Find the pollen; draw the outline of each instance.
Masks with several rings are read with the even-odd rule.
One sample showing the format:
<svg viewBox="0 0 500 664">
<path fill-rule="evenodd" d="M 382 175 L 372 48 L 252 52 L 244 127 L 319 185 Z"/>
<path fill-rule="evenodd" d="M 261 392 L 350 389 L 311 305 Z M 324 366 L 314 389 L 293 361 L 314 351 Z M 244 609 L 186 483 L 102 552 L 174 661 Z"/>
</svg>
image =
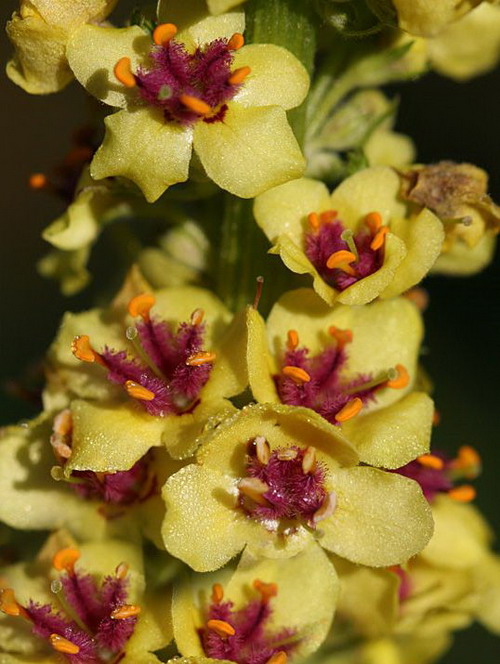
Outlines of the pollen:
<svg viewBox="0 0 500 664">
<path fill-rule="evenodd" d="M 191 315 L 190 321 L 192 325 L 197 326 L 201 325 L 203 321 L 205 314 L 204 310 L 200 308 L 196 308 Z"/>
<path fill-rule="evenodd" d="M 371 242 L 370 248 L 374 251 L 381 249 L 384 245 L 386 236 L 389 231 L 388 226 L 383 226 L 379 228 L 379 229 Z"/>
<path fill-rule="evenodd" d="M 307 219 L 309 225 L 313 231 L 317 231 L 320 227 L 320 221 L 319 216 L 316 212 L 312 212 L 308 214 Z"/>
<path fill-rule="evenodd" d="M 177 34 L 178 30 L 175 24 L 168 23 L 164 23 L 157 26 L 153 32 L 153 40 L 156 45 L 160 46 L 164 46 Z"/>
<path fill-rule="evenodd" d="M 345 250 L 340 250 L 331 254 L 326 263 L 327 268 L 332 269 L 340 269 L 347 273 L 351 275 L 355 274 L 354 268 L 351 268 L 349 264 L 356 261 L 356 256 L 352 252 Z"/>
<path fill-rule="evenodd" d="M 208 629 L 214 632 L 222 638 L 226 638 L 235 634 L 235 629 L 230 624 L 225 621 L 221 620 L 212 619 L 207 621 L 206 625 Z"/>
<path fill-rule="evenodd" d="M 71 345 L 71 351 L 76 358 L 84 362 L 95 363 L 105 366 L 107 365 L 101 355 L 94 350 L 90 343 L 89 335 L 79 335 L 74 338 Z"/>
<path fill-rule="evenodd" d="M 297 384 L 301 384 L 309 382 L 312 379 L 308 372 L 303 369 L 299 367 L 287 365 L 282 369 L 282 373 L 289 378 L 290 378 Z"/>
<path fill-rule="evenodd" d="M 322 504 L 318 509 L 313 516 L 313 523 L 317 524 L 334 514 L 337 504 L 337 500 L 335 492 L 330 492 L 325 498 Z"/>
<path fill-rule="evenodd" d="M 75 655 L 80 652 L 80 647 L 72 642 L 57 634 L 51 634 L 49 638 L 50 642 L 52 646 L 56 651 L 64 654 Z"/>
<path fill-rule="evenodd" d="M 475 476 L 481 466 L 481 458 L 477 451 L 473 447 L 465 445 L 460 447 L 459 449 L 457 458 L 452 462 L 452 468 L 463 471 L 473 471 L 471 476 Z"/>
<path fill-rule="evenodd" d="M 199 115 L 202 116 L 208 115 L 212 110 L 211 106 L 202 100 L 194 96 L 185 94 L 181 94 L 179 97 L 179 101 L 190 110 Z"/>
<path fill-rule="evenodd" d="M 256 454 L 259 461 L 262 465 L 267 465 L 271 456 L 271 450 L 269 444 L 264 436 L 259 436 L 255 438 L 254 442 L 256 450 Z"/>
<path fill-rule="evenodd" d="M 131 380 L 127 380 L 124 385 L 127 392 L 129 396 L 136 399 L 144 401 L 152 401 L 155 397 L 155 393 L 139 384 Z"/>
<path fill-rule="evenodd" d="M 290 350 L 295 350 L 297 347 L 299 343 L 299 338 L 298 334 L 296 330 L 289 330 L 287 334 L 287 348 Z"/>
<path fill-rule="evenodd" d="M 269 487 L 266 483 L 259 479 L 254 477 L 248 477 L 240 480 L 238 484 L 239 492 L 252 500 L 259 505 L 267 506 L 269 504 L 264 495 L 269 489 Z"/>
<path fill-rule="evenodd" d="M 243 47 L 244 43 L 245 43 L 243 35 L 240 33 L 234 33 L 228 42 L 228 49 L 234 51 L 238 50 Z"/>
<path fill-rule="evenodd" d="M 253 583 L 253 587 L 258 591 L 261 596 L 262 602 L 266 604 L 274 597 L 278 595 L 278 585 L 275 583 L 267 583 L 257 579 Z"/>
<path fill-rule="evenodd" d="M 195 367 L 204 365 L 215 361 L 217 355 L 213 352 L 207 351 L 200 351 L 190 356 L 186 361 L 186 365 Z"/>
<path fill-rule="evenodd" d="M 155 298 L 152 294 L 145 293 L 138 295 L 131 299 L 128 306 L 129 315 L 133 317 L 141 316 L 146 323 L 150 320 L 150 311 L 156 302 Z"/>
<path fill-rule="evenodd" d="M 229 85 L 238 85 L 242 83 L 251 72 L 251 67 L 245 66 L 234 70 L 228 80 Z"/>
<path fill-rule="evenodd" d="M 409 374 L 406 368 L 402 364 L 397 364 L 395 368 L 397 373 L 396 377 L 390 379 L 385 383 L 385 387 L 388 387 L 394 389 L 400 389 L 405 388 L 409 384 L 410 380 Z"/>
<path fill-rule="evenodd" d="M 19 605 L 15 597 L 14 591 L 10 588 L 5 588 L 0 591 L 0 610 L 7 615 L 15 617 L 19 616 L 28 617 L 24 614 L 26 613 L 21 605 Z"/>
<path fill-rule="evenodd" d="M 28 183 L 30 188 L 34 190 L 41 190 L 47 188 L 49 182 L 47 177 L 42 173 L 33 173 L 29 178 Z"/>
<path fill-rule="evenodd" d="M 437 470 L 442 470 L 444 466 L 444 463 L 442 459 L 432 454 L 424 454 L 417 458 L 418 462 L 425 467 Z"/>
<path fill-rule="evenodd" d="M 335 210 L 328 210 L 323 212 L 320 215 L 320 222 L 323 223 L 330 223 L 334 221 L 337 217 L 339 213 Z"/>
<path fill-rule="evenodd" d="M 131 69 L 131 62 L 130 58 L 125 56 L 118 60 L 114 67 L 113 71 L 115 78 L 127 88 L 134 88 L 137 84 L 135 77 Z"/>
<path fill-rule="evenodd" d="M 213 604 L 220 604 L 222 601 L 224 597 L 224 593 L 222 585 L 218 583 L 217 583 L 212 586 L 212 589 L 211 600 Z"/>
<path fill-rule="evenodd" d="M 382 225 L 382 218 L 379 212 L 371 212 L 366 215 L 364 219 L 364 223 L 369 228 L 373 235 L 375 235 Z"/>
<path fill-rule="evenodd" d="M 329 326 L 328 331 L 329 335 L 333 337 L 337 342 L 338 348 L 343 348 L 347 344 L 352 342 L 353 338 L 353 334 L 351 330 L 347 329 L 341 329 L 335 326 Z"/>
<path fill-rule="evenodd" d="M 141 606 L 135 605 L 125 604 L 113 610 L 110 617 L 116 620 L 120 620 L 125 619 L 139 615 L 141 611 Z"/>
<path fill-rule="evenodd" d="M 476 496 L 476 491 L 474 487 L 470 485 L 462 485 L 449 490 L 448 495 L 454 500 L 460 502 L 466 503 L 470 502 L 474 500 Z"/>
<path fill-rule="evenodd" d="M 116 568 L 115 572 L 117 577 L 122 580 L 125 579 L 129 571 L 129 566 L 126 562 L 121 562 Z"/>
<path fill-rule="evenodd" d="M 267 661 L 266 664 L 286 664 L 288 657 L 285 651 L 279 651 L 271 656 Z"/>
<path fill-rule="evenodd" d="M 314 471 L 316 464 L 316 451 L 314 447 L 309 446 L 306 450 L 302 460 L 302 469 L 304 474 L 308 474 Z"/>
<path fill-rule="evenodd" d="M 80 557 L 80 551 L 72 547 L 68 547 L 60 550 L 54 555 L 52 562 L 54 568 L 58 571 L 62 571 L 64 570 L 72 575 L 74 572 L 74 566 L 76 562 Z"/>
<path fill-rule="evenodd" d="M 349 420 L 356 416 L 361 410 L 363 405 L 362 401 L 359 397 L 355 397 L 355 398 L 349 401 L 335 416 L 335 420 L 339 422 L 344 422 Z"/>
</svg>

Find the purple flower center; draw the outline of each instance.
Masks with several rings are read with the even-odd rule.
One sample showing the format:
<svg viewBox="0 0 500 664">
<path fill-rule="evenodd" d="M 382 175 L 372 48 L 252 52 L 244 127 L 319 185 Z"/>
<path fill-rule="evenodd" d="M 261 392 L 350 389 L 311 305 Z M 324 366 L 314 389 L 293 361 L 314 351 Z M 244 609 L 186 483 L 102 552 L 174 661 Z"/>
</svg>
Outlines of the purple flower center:
<svg viewBox="0 0 500 664">
<path fill-rule="evenodd" d="M 337 212 L 332 210 L 319 214 L 311 213 L 308 218 L 312 229 L 304 233 L 305 253 L 325 282 L 337 290 L 342 291 L 358 281 L 374 273 L 382 266 L 384 258 L 385 238 L 387 227 L 381 226 L 380 215 L 373 213 L 367 215 L 366 222 L 367 226 L 362 228 L 355 233 L 345 228 L 341 221 L 336 219 Z"/>
<path fill-rule="evenodd" d="M 270 659 L 285 664 L 287 657 L 298 645 L 300 640 L 295 629 L 286 628 L 276 632 L 269 631 L 268 626 L 272 613 L 271 598 L 278 593 L 277 585 L 256 580 L 253 586 L 261 593 L 261 598 L 252 600 L 241 609 L 235 610 L 232 601 L 222 601 L 222 588 L 216 583 L 212 596 L 212 601 L 207 610 L 205 626 L 199 630 L 200 639 L 206 656 L 210 658 L 228 660 L 241 664 L 266 664 Z"/>
<path fill-rule="evenodd" d="M 54 566 L 61 571 L 59 578 L 51 581 L 51 589 L 59 601 L 58 609 L 50 604 L 41 604 L 30 600 L 26 607 L 16 601 L 13 591 L 9 589 L 3 591 L 0 603 L 0 609 L 9 615 L 22 617 L 32 622 L 32 633 L 46 641 L 71 664 L 103 664 L 107 662 L 118 662 L 123 656 L 122 652 L 135 627 L 140 607 L 127 604 L 128 566 L 124 564 L 118 566 L 114 575 L 106 576 L 99 586 L 93 576 L 75 570 L 72 558 L 76 559 L 80 556 L 77 550 L 66 549 L 59 552 L 54 559 Z M 56 562 L 61 553 L 63 568 Z"/>
<path fill-rule="evenodd" d="M 265 438 L 258 437 L 249 443 L 246 468 L 247 476 L 239 481 L 240 505 L 247 514 L 275 530 L 277 521 L 281 527 L 295 526 L 297 522 L 304 523 L 313 528 L 323 518 L 328 515 L 325 511 L 330 512 L 331 496 L 325 489 L 326 467 L 321 463 L 317 462 L 314 448 L 310 447 L 306 449 L 295 446 L 275 449 L 272 453 Z"/>
</svg>

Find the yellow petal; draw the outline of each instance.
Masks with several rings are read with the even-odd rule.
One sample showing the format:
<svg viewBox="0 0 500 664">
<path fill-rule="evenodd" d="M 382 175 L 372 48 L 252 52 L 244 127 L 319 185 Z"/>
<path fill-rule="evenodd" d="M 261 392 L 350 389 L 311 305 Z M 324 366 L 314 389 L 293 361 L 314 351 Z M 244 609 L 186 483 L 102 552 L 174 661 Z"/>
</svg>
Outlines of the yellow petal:
<svg viewBox="0 0 500 664">
<path fill-rule="evenodd" d="M 386 129 L 381 128 L 373 132 L 363 146 L 363 150 L 370 166 L 391 166 L 397 168 L 408 165 L 415 161 L 416 152 L 413 140 L 408 136 Z"/>
<path fill-rule="evenodd" d="M 192 134 L 190 129 L 165 122 L 161 113 L 155 109 L 144 108 L 133 111 L 123 110 L 106 118 L 106 135 L 103 143 L 97 152 L 91 164 L 91 176 L 96 179 L 119 175 L 134 181 L 142 190 L 148 202 L 154 202 L 170 185 L 187 180 L 192 144 Z"/>
<path fill-rule="evenodd" d="M 432 2 L 428 0 L 392 0 L 398 15 L 398 22 L 400 27 L 404 30 L 414 35 L 429 36 L 435 35 L 442 31 L 445 27 L 473 8 L 473 7 L 481 2 L 481 0 L 467 0 L 463 2 L 459 0 L 441 0 L 438 2 Z"/>
<path fill-rule="evenodd" d="M 188 33 L 191 40 L 197 46 L 209 43 L 214 40 L 222 38 L 230 39 L 234 33 L 243 33 L 245 29 L 245 17 L 244 12 L 238 11 L 233 11 L 217 16 L 207 16 L 198 22 L 190 25 L 186 32 Z M 182 41 L 182 32 L 179 37 Z"/>
<path fill-rule="evenodd" d="M 292 131 L 287 121 L 285 111 L 277 106 L 247 108 L 235 103 L 230 103 L 224 122 L 209 124 L 200 121 L 195 125 L 194 140 L 195 149 L 209 177 L 222 188 L 242 198 L 252 198 L 272 187 L 301 176 L 305 167 L 305 161 Z"/>
<path fill-rule="evenodd" d="M 460 240 L 456 240 L 450 249 L 440 255 L 436 261 L 432 269 L 432 273 L 465 276 L 476 274 L 486 267 L 493 259 L 496 246 L 496 241 L 493 235 L 485 234 L 477 244 L 473 248 L 469 247 L 466 243 Z"/>
<path fill-rule="evenodd" d="M 254 397 L 261 403 L 278 403 L 279 399 L 275 383 L 272 377 L 277 371 L 277 365 L 269 349 L 265 322 L 257 310 L 249 307 L 247 311 L 247 363 L 249 383 Z"/>
<path fill-rule="evenodd" d="M 245 80 L 240 90 L 233 100 L 245 106 L 258 106 L 277 105 L 287 110 L 297 106 L 304 100 L 309 88 L 309 77 L 307 71 L 301 63 L 294 55 L 284 48 L 273 44 L 253 44 L 240 48 L 234 55 L 234 69 L 246 66 L 250 67 L 251 72 Z"/>
<path fill-rule="evenodd" d="M 227 11 L 240 4 L 241 4 L 241 0 L 207 0 L 207 5 L 211 13 L 215 14 L 219 14 Z"/>
<path fill-rule="evenodd" d="M 74 29 L 77 26 L 92 20 L 97 22 L 102 20 L 110 14 L 118 0 L 85 0 L 77 2 L 67 2 L 67 0 L 29 0 L 29 5 L 33 6 L 44 20 L 49 24 L 62 27 L 68 30 Z"/>
</svg>

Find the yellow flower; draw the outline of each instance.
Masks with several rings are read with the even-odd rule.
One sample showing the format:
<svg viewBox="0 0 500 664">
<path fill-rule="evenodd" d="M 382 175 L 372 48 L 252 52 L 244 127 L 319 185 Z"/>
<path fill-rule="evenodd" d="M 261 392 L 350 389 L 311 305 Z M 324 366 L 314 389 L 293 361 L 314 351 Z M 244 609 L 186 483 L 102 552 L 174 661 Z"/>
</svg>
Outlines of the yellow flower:
<svg viewBox="0 0 500 664">
<path fill-rule="evenodd" d="M 187 9 L 171 10 L 160 3 L 158 24 L 151 38 L 137 26 L 121 29 L 85 25 L 74 33 L 68 45 L 68 59 L 75 76 L 94 96 L 108 104 L 123 109 L 106 119 L 106 136 L 91 165 L 91 174 L 96 179 L 120 174 L 136 182 L 149 202 L 156 200 L 170 185 L 187 180 L 193 147 L 207 175 L 221 187 L 242 198 L 250 198 L 274 186 L 300 176 L 305 169 L 305 161 L 286 118 L 286 110 L 299 105 L 308 91 L 309 79 L 306 70 L 296 58 L 283 47 L 261 44 L 243 45 L 244 15 L 236 12 L 204 18 L 196 23 L 186 23 Z"/>
<path fill-rule="evenodd" d="M 112 10 L 118 0 L 85 0 L 85 2 L 68 2 L 64 0 L 21 0 L 20 10 L 14 14 L 6 29 L 9 37 L 16 49 L 14 56 L 7 64 L 6 72 L 10 79 L 26 91 L 33 94 L 45 94 L 55 92 L 62 89 L 74 78 L 66 58 L 66 45 L 70 36 L 80 25 L 95 21 L 102 21 Z"/>
<path fill-rule="evenodd" d="M 348 178 L 331 194 L 323 183 L 304 178 L 281 185 L 257 197 L 254 207 L 255 219 L 273 244 L 272 253 L 278 253 L 287 266 L 298 274 L 311 274 L 315 291 L 330 305 L 337 301 L 350 305 L 367 303 L 378 297 L 389 298 L 399 294 L 419 282 L 431 268 L 440 252 L 443 239 L 442 226 L 434 214 L 425 209 L 415 216 L 409 216 L 405 205 L 399 198 L 399 178 L 392 169 L 384 167 L 374 167 L 359 172 Z"/>
<path fill-rule="evenodd" d="M 404 30 L 414 35 L 429 37 L 435 36 L 452 23 L 469 12 L 482 2 L 482 0 L 441 0 L 434 2 L 427 0 L 392 0 L 398 16 L 398 24 Z"/>
</svg>

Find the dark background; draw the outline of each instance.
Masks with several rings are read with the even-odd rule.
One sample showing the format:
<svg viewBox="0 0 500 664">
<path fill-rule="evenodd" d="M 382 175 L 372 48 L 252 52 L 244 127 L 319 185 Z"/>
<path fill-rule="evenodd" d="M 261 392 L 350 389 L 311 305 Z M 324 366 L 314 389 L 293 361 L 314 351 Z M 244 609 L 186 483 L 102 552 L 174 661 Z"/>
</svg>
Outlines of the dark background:
<svg viewBox="0 0 500 664">
<path fill-rule="evenodd" d="M 69 137 L 76 126 L 85 122 L 87 110 L 83 95 L 75 83 L 61 93 L 46 97 L 29 96 L 10 82 L 1 71 L 0 139 L 2 147 L 0 205 L 2 231 L 0 249 L 1 327 L 0 364 L 2 387 L 9 380 L 20 376 L 25 368 L 39 360 L 55 333 L 59 319 L 66 309 L 78 310 L 90 306 L 92 290 L 69 300 L 60 295 L 56 285 L 39 277 L 34 266 L 48 248 L 40 237 L 41 230 L 62 211 L 62 204 L 47 195 L 30 191 L 26 185 L 29 174 L 49 169 L 69 149 Z M 498 474 L 500 467 L 500 438 L 498 434 L 499 382 L 498 341 L 500 337 L 500 261 L 497 254 L 496 262 L 478 276 L 461 279 L 434 277 L 425 281 L 431 297 L 427 313 L 424 364 L 435 381 L 435 400 L 443 418 L 435 433 L 434 446 L 455 450 L 460 444 L 473 444 L 480 450 L 484 461 L 483 475 L 476 484 L 478 491 L 477 503 L 499 534 L 500 526 Z M 412 135 L 417 144 L 419 161 L 428 162 L 446 159 L 471 162 L 487 170 L 491 176 L 490 193 L 500 203 L 500 146 L 498 124 L 500 120 L 500 74 L 499 70 L 462 85 L 431 74 L 414 83 L 391 87 L 390 92 L 401 96 L 398 129 Z M 467 663 L 475 653 L 475 662 L 498 662 L 498 640 L 479 627 L 458 634 L 453 649 L 443 661 L 456 664 Z M 8 423 L 33 414 L 31 406 L 12 397 L 1 389 L 0 424 Z M 0 18 L 3 24 L 17 4 L 15 0 L 2 3 Z M 3 35 L 0 42 L 3 63 L 8 59 L 11 48 Z"/>
</svg>

